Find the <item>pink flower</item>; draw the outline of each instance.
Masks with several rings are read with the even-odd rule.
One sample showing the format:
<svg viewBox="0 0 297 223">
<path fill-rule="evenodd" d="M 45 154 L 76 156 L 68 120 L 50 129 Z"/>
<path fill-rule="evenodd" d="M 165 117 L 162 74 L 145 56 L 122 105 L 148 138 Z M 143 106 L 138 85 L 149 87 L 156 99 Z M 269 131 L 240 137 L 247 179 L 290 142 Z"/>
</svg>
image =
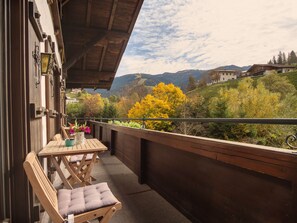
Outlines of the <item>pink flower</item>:
<svg viewBox="0 0 297 223">
<path fill-rule="evenodd" d="M 88 134 L 90 134 L 91 130 L 90 127 L 87 126 L 86 123 L 81 125 L 77 123 L 79 122 L 75 121 L 75 124 L 73 124 L 69 123 L 70 127 L 69 132 L 71 134 L 75 134 L 77 132 L 84 132 Z"/>
<path fill-rule="evenodd" d="M 85 129 L 85 133 L 90 134 L 91 132 L 91 131 L 90 127 L 86 126 Z"/>
<path fill-rule="evenodd" d="M 74 134 L 75 132 L 76 131 L 72 128 L 70 128 L 69 131 L 70 134 Z"/>
</svg>

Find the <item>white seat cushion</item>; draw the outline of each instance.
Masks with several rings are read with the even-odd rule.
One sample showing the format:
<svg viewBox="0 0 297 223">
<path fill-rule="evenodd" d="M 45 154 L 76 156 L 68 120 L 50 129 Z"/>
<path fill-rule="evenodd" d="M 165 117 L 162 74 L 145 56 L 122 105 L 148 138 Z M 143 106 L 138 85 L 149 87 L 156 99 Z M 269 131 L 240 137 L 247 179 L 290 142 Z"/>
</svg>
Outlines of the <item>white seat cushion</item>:
<svg viewBox="0 0 297 223">
<path fill-rule="evenodd" d="M 76 188 L 71 190 L 67 189 L 62 189 L 58 191 L 58 206 L 60 214 L 64 217 L 70 214 L 74 214 L 74 215 L 93 210 L 102 207 L 112 205 L 118 202 L 118 201 L 112 193 L 109 188 L 106 182 L 101 183 L 84 187 Z"/>
</svg>

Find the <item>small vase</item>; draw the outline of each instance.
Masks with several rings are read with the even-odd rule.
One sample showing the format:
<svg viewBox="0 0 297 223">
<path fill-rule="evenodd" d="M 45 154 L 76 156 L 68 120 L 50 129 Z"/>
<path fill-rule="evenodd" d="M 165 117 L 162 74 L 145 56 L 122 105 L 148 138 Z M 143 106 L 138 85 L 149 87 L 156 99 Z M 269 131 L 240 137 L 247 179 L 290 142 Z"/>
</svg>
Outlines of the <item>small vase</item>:
<svg viewBox="0 0 297 223">
<path fill-rule="evenodd" d="M 77 132 L 75 135 L 76 144 L 83 144 L 85 140 L 85 133 L 83 132 Z"/>
</svg>

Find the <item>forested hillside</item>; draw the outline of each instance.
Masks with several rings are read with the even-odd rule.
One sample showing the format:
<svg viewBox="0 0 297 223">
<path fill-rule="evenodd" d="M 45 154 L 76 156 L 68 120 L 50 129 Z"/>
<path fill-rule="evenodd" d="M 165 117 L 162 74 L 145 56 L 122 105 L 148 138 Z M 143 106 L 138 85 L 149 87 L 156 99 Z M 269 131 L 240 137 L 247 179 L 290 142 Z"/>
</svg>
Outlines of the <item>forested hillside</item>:
<svg viewBox="0 0 297 223">
<path fill-rule="evenodd" d="M 143 84 L 148 87 L 152 87 L 161 82 L 167 84 L 171 83 L 179 87 L 185 92 L 188 84 L 189 77 L 191 76 L 197 80 L 200 80 L 202 76 L 207 76 L 208 70 L 186 70 L 182 71 L 179 71 L 175 73 L 171 73 L 167 72 L 162 74 L 155 75 L 145 74 L 130 74 L 118 77 L 116 77 L 114 81 L 110 90 L 101 90 L 99 89 L 94 91 L 93 89 L 86 89 L 90 94 L 99 93 L 104 97 L 108 97 L 112 95 L 116 95 L 118 96 L 123 94 L 123 92 L 130 88 L 132 88 L 139 84 Z M 235 65 L 229 65 L 225 66 L 219 67 L 215 69 L 235 70 L 239 70 L 243 71 L 248 69 L 250 66 L 239 67 Z"/>
</svg>

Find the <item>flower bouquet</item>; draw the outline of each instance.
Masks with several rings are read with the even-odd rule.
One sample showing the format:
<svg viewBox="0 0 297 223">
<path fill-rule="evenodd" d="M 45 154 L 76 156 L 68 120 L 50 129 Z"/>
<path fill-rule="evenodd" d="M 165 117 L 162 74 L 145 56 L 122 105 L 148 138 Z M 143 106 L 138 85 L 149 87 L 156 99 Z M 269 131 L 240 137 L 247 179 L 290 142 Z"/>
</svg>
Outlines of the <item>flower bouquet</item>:
<svg viewBox="0 0 297 223">
<path fill-rule="evenodd" d="M 78 124 L 78 123 L 76 119 L 74 124 L 70 123 L 69 122 L 70 127 L 69 128 L 69 132 L 70 134 L 75 136 L 76 144 L 79 144 L 84 143 L 85 137 L 84 133 L 85 134 L 90 134 L 91 131 L 90 127 L 85 124 Z"/>
</svg>

